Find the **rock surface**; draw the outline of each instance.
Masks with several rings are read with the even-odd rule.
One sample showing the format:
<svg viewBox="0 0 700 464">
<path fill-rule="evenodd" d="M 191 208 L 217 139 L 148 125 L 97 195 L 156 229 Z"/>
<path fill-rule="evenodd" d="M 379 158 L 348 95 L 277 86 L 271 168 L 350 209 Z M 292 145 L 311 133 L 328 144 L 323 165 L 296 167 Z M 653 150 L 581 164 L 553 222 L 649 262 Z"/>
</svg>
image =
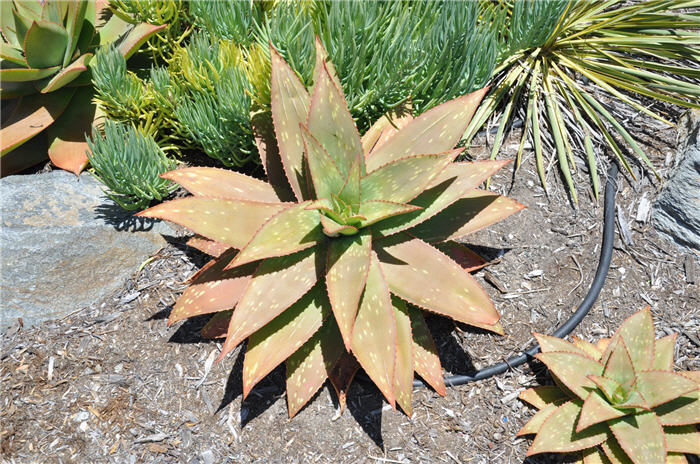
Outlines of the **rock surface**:
<svg viewBox="0 0 700 464">
<path fill-rule="evenodd" d="M 101 184 L 90 174 L 84 173 L 78 178 L 64 170 L 49 173 L 8 177 L 0 180 L 0 203 L 2 215 L 0 221 L 0 326 L 4 327 L 21 317 L 24 325 L 33 325 L 45 320 L 57 318 L 99 301 L 101 297 L 115 291 L 148 257 L 167 244 L 161 234 L 174 235 L 173 230 L 163 223 L 133 217 L 131 213 L 125 212 L 104 195 Z"/>
<path fill-rule="evenodd" d="M 682 246 L 700 250 L 700 111 L 695 110 L 689 113 L 685 122 L 687 133 L 687 142 L 681 145 L 676 158 L 674 168 L 666 184 L 655 202 L 653 216 L 655 228 L 660 234 Z"/>
</svg>

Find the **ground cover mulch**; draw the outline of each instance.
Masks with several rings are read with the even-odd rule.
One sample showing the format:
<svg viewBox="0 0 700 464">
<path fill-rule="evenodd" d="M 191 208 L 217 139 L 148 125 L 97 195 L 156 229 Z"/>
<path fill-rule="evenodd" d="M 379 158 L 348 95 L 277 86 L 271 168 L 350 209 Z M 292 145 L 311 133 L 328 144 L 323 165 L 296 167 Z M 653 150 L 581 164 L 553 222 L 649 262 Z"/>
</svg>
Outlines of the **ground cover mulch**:
<svg viewBox="0 0 700 464">
<path fill-rule="evenodd" d="M 516 398 L 521 390 L 547 381 L 546 371 L 536 361 L 487 380 L 449 389 L 445 398 L 428 389 L 415 389 L 413 417 L 391 410 L 374 386 L 357 380 L 350 389 L 346 411 L 342 415 L 327 385 L 292 421 L 287 418 L 283 367 L 274 371 L 243 401 L 241 383 L 243 347 L 219 364 L 212 363 L 222 344 L 198 336 L 208 317 L 200 317 L 167 328 L 167 314 L 185 286 L 184 281 L 206 261 L 206 257 L 183 245 L 183 237 L 174 238 L 115 294 L 63 319 L 28 328 L 17 322 L 3 334 L 0 346 L 0 462 L 17 463 L 77 462 L 142 463 L 327 463 L 519 463 L 567 462 L 556 455 L 524 459 L 530 441 L 514 435 L 533 412 Z M 573 209 L 554 166 L 549 171 L 550 194 L 545 194 L 528 159 L 515 176 L 508 168 L 493 179 L 492 188 L 527 204 L 527 210 L 466 240 L 493 263 L 475 274 L 500 310 L 507 336 L 493 335 L 438 318 L 429 318 L 445 370 L 451 374 L 465 374 L 518 353 L 532 343 L 531 331 L 550 333 L 571 315 L 589 288 L 600 254 L 603 207 L 582 188 L 579 209 Z M 615 248 L 610 273 L 597 303 L 573 334 L 591 340 L 610 335 L 625 317 L 650 304 L 659 336 L 677 331 L 676 368 L 700 370 L 700 314 L 697 257 L 658 237 L 650 223 L 644 202 L 652 201 L 660 184 L 636 166 L 637 180 L 620 174 Z M 667 175 L 677 143 L 677 132 L 641 119 L 628 122 L 663 177 Z M 487 158 L 490 150 L 484 137 L 470 149 L 475 159 Z M 505 154 L 516 154 L 517 134 L 504 147 Z M 579 166 L 578 179 L 586 180 L 585 166 Z"/>
</svg>

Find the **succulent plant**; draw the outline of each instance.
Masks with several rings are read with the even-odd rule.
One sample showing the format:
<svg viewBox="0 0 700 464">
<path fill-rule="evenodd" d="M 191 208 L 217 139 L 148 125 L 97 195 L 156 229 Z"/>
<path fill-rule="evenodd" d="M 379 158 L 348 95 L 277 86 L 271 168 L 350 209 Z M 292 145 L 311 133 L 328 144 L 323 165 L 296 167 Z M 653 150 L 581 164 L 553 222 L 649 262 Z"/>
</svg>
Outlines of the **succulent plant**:
<svg viewBox="0 0 700 464">
<path fill-rule="evenodd" d="M 628 318 L 610 339 L 601 339 L 596 345 L 574 337 L 573 344 L 552 336 L 535 334 L 543 352 L 535 356 L 547 366 L 557 385 L 531 388 L 522 392 L 520 398 L 540 410 L 517 434 L 536 434 L 528 455 L 549 452 L 582 452 L 581 463 L 620 463 L 655 464 L 687 462 L 683 454 L 700 454 L 700 434 L 694 424 L 700 423 L 700 371 L 673 372 L 675 333 L 656 340 L 651 313 L 648 307 Z"/>
<path fill-rule="evenodd" d="M 92 89 L 87 71 L 95 49 L 99 46 L 116 42 L 122 54 L 127 57 L 134 53 L 144 41 L 163 27 L 143 23 L 133 26 L 114 15 L 102 25 L 100 19 L 103 2 L 92 0 L 67 1 L 51 0 L 13 0 L 0 2 L 2 17 L 2 30 L 0 79 L 2 83 L 0 96 L 3 100 L 3 126 L 0 132 L 3 176 L 44 161 L 47 152 L 54 165 L 78 173 L 87 165 L 85 134 L 89 133 L 97 113 L 92 101 Z M 43 151 L 35 146 L 42 132 L 48 138 L 40 141 L 46 143 Z M 20 148 L 30 139 L 36 143 Z"/>
<path fill-rule="evenodd" d="M 312 94 L 275 49 L 271 48 L 271 115 L 277 144 L 272 143 L 255 116 L 259 146 L 269 183 L 230 171 L 213 168 L 183 168 L 162 175 L 189 190 L 194 196 L 169 201 L 138 214 L 173 221 L 200 234 L 189 243 L 217 257 L 196 274 L 170 314 L 169 324 L 197 315 L 217 313 L 202 330 L 206 336 L 226 336 L 219 360 L 248 338 L 243 368 L 243 395 L 286 359 L 289 416 L 296 414 L 328 378 L 336 389 L 342 406 L 347 388 L 361 365 L 391 405 L 410 413 L 414 370 L 441 394 L 446 393 L 440 363 L 421 309 L 502 334 L 496 307 L 467 270 L 484 262 L 454 240 L 517 212 L 523 206 L 508 198 L 475 188 L 504 165 L 503 161 L 452 162 L 464 149 L 454 149 L 483 95 L 482 90 L 454 99 L 416 117 L 382 118 L 362 137 L 357 132 L 333 67 L 319 41 Z M 457 252 L 460 264 L 445 254 Z M 446 241 L 439 249 L 430 244 Z"/>
</svg>

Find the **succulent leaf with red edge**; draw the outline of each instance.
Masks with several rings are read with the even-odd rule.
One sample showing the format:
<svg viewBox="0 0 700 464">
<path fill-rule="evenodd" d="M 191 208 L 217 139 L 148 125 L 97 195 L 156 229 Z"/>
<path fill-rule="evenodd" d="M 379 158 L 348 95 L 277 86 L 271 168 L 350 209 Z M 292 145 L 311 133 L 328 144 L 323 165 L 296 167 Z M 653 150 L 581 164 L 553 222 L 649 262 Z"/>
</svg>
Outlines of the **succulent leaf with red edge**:
<svg viewBox="0 0 700 464">
<path fill-rule="evenodd" d="M 683 454 L 700 454 L 700 433 L 694 424 L 700 423 L 700 385 L 696 372 L 673 372 L 674 335 L 655 339 L 651 313 L 648 307 L 628 318 L 610 339 L 596 345 L 575 338 L 573 343 L 554 337 L 535 334 L 543 352 L 535 356 L 548 367 L 558 386 L 533 387 L 522 392 L 520 398 L 539 410 L 521 430 L 518 435 L 536 434 L 528 455 L 549 452 L 583 452 L 580 462 L 600 462 L 649 464 L 682 463 L 687 462 Z"/>
<path fill-rule="evenodd" d="M 205 335 L 223 336 L 222 323 L 229 322 L 220 360 L 246 339 L 250 340 L 243 368 L 244 395 L 286 358 L 289 416 L 296 414 L 329 378 L 344 404 L 344 396 L 359 365 L 365 370 L 391 405 L 397 403 L 410 415 L 413 372 L 420 374 L 439 394 L 446 394 L 436 347 L 421 313 L 425 310 L 502 334 L 498 313 L 487 295 L 467 271 L 485 264 L 471 251 L 454 243 L 436 249 L 437 243 L 455 239 L 511 215 L 524 207 L 513 200 L 475 189 L 504 165 L 503 161 L 453 162 L 462 149 L 455 149 L 486 89 L 447 102 L 417 117 L 403 116 L 400 131 L 383 118 L 361 139 L 349 112 L 339 81 L 320 44 L 314 86 L 310 93 L 275 49 L 271 48 L 271 116 L 277 141 L 275 146 L 261 114 L 255 114 L 255 124 L 270 184 L 233 172 L 204 168 L 186 168 L 163 175 L 189 190 L 194 196 L 158 205 L 139 214 L 170 220 L 192 229 L 198 236 L 189 243 L 215 257 L 212 262 L 195 275 L 170 316 L 170 323 L 189 317 L 220 312 L 204 329 Z M 452 218 L 439 213 L 457 205 L 463 211 Z M 297 201 L 287 202 L 291 191 Z"/>
</svg>

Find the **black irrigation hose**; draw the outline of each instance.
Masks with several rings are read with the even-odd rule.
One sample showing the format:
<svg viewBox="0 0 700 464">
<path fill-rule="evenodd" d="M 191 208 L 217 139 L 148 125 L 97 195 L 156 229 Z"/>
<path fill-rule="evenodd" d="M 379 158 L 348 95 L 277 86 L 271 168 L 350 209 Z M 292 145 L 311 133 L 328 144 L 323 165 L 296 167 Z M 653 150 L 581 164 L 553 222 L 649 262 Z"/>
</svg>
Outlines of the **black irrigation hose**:
<svg viewBox="0 0 700 464">
<path fill-rule="evenodd" d="M 612 163 L 608 172 L 604 198 L 604 221 L 602 247 L 597 269 L 589 290 L 584 299 L 575 312 L 567 321 L 551 334 L 556 337 L 563 338 L 574 330 L 590 310 L 597 298 L 604 284 L 609 268 L 612 256 L 614 237 L 615 211 L 615 198 L 617 191 L 617 184 L 618 168 L 616 164 Z M 461 385 L 474 381 L 483 380 L 504 373 L 510 369 L 521 365 L 532 359 L 539 350 L 539 346 L 535 345 L 517 356 L 512 357 L 505 361 L 484 368 L 471 375 L 457 375 L 444 378 L 446 385 L 451 387 Z M 413 387 L 423 387 L 427 385 L 420 380 L 414 380 Z"/>
</svg>

